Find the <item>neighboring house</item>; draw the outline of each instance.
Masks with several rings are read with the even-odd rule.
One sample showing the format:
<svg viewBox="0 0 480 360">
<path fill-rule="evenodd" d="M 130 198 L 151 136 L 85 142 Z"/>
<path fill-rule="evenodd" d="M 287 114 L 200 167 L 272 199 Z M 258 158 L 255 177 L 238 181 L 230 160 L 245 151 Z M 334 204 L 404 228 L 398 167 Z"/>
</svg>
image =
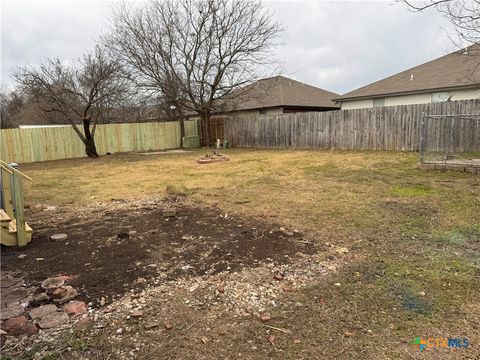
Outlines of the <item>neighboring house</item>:
<svg viewBox="0 0 480 360">
<path fill-rule="evenodd" d="M 277 115 L 287 113 L 331 111 L 332 110 L 339 110 L 340 106 L 331 99 L 340 95 L 282 76 L 277 76 L 270 78 L 262 79 L 244 87 L 236 90 L 220 105 L 212 115 L 210 122 L 210 133 L 212 137 L 212 145 L 218 138 L 222 143 L 224 139 L 224 121 L 226 117 L 268 115 Z"/>
<path fill-rule="evenodd" d="M 235 115 L 254 115 L 258 114 L 273 115 L 296 112 L 323 111 L 336 110 L 341 107 L 331 99 L 340 95 L 282 76 L 271 77 L 257 81 L 234 92 L 232 100 L 228 100 L 220 112 Z"/>
<path fill-rule="evenodd" d="M 480 44 L 475 44 L 467 48 L 436 59 L 360 88 L 333 99 L 341 104 L 341 110 L 387 106 L 429 103 L 448 101 L 476 99 L 480 99 Z"/>
</svg>

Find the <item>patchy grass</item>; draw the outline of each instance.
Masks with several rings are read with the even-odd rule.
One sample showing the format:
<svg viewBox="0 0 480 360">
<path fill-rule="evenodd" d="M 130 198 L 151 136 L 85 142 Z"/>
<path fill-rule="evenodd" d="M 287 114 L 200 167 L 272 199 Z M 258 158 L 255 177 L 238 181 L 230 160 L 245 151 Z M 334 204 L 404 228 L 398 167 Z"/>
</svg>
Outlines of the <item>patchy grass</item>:
<svg viewBox="0 0 480 360">
<path fill-rule="evenodd" d="M 397 186 L 393 187 L 391 193 L 395 196 L 405 196 L 409 197 L 420 196 L 427 196 L 432 195 L 436 193 L 436 191 L 432 186 L 428 185 L 413 185 L 409 186 Z"/>
<path fill-rule="evenodd" d="M 291 334 L 275 332 L 275 347 L 268 340 L 270 332 L 256 319 L 216 319 L 210 329 L 233 323 L 232 331 L 222 336 L 212 335 L 214 346 L 199 346 L 198 338 L 206 329 L 199 325 L 175 337 L 153 336 L 142 350 L 145 358 L 260 358 L 295 359 L 306 358 L 359 359 L 420 358 L 422 354 L 409 342 L 416 337 L 442 336 L 469 337 L 471 347 L 465 351 L 429 353 L 436 358 L 480 358 L 480 226 L 480 177 L 459 172 L 425 171 L 415 170 L 418 154 L 377 152 L 229 150 L 230 162 L 200 165 L 194 161 L 204 153 L 200 151 L 152 156 L 132 154 L 105 156 L 97 160 L 82 159 L 22 165 L 21 169 L 35 179 L 27 187 L 27 203 L 67 206 L 78 206 L 92 202 L 108 202 L 114 199 L 145 197 L 157 194 L 180 198 L 192 203 L 215 204 L 226 212 L 271 219 L 290 228 L 303 230 L 312 241 L 345 246 L 361 255 L 358 261 L 346 263 L 341 271 L 305 290 L 285 295 L 273 313 L 271 325 L 292 330 Z M 177 310 L 179 323 L 195 323 L 202 315 L 179 304 Z M 108 354 L 104 347 L 84 341 L 90 358 L 106 358 Z"/>
</svg>

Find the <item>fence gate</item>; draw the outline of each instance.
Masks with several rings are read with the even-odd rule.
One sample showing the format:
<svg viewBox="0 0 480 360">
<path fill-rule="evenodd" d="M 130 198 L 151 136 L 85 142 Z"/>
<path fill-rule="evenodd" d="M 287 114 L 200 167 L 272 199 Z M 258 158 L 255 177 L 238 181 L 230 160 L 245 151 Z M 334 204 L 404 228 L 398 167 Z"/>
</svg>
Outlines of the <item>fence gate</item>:
<svg viewBox="0 0 480 360">
<path fill-rule="evenodd" d="M 211 144 L 209 145 L 213 145 L 216 143 L 216 139 L 220 139 L 222 144 L 224 140 L 224 132 L 225 118 L 212 117 L 210 120 L 210 128 Z"/>
</svg>

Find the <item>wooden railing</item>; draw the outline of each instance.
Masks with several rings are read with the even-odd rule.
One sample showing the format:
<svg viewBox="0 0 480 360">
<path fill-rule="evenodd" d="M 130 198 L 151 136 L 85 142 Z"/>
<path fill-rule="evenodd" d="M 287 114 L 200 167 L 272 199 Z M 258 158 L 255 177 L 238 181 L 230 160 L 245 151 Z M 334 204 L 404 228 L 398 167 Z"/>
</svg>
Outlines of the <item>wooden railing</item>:
<svg viewBox="0 0 480 360">
<path fill-rule="evenodd" d="M 11 219 L 15 219 L 14 223 L 8 226 L 5 233 L 3 233 L 4 229 L 2 227 L 2 237 L 9 235 L 9 231 L 12 232 L 14 225 L 16 228 L 16 245 L 21 246 L 26 245 L 31 239 L 31 229 L 27 230 L 27 225 L 25 221 L 24 208 L 24 202 L 23 179 L 30 181 L 32 181 L 31 178 L 20 171 L 12 167 L 4 161 L 0 160 L 0 164 L 3 206 L 2 208 Z M 11 243 L 7 244 L 7 238 L 1 242 L 7 245 L 14 245 Z"/>
</svg>

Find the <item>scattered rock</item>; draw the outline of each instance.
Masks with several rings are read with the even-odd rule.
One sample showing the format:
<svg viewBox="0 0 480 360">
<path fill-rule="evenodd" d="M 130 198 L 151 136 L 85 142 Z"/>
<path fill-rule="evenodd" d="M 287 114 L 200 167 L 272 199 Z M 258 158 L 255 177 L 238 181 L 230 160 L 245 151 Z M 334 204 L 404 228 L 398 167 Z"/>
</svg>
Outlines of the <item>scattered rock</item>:
<svg viewBox="0 0 480 360">
<path fill-rule="evenodd" d="M 63 285 L 64 285 L 65 280 L 61 277 L 51 277 L 53 278 L 49 278 L 43 281 L 41 284 L 42 289 L 47 290 L 58 288 Z"/>
<path fill-rule="evenodd" d="M 143 311 L 139 310 L 135 310 L 131 312 L 131 317 L 136 318 L 142 317 L 143 315 Z"/>
<path fill-rule="evenodd" d="M 300 344 L 301 342 L 301 340 L 299 339 L 294 339 L 293 342 L 295 344 Z"/>
<path fill-rule="evenodd" d="M 27 257 L 27 255 L 25 254 L 20 254 L 18 257 L 18 258 L 23 259 Z"/>
<path fill-rule="evenodd" d="M 65 285 L 57 289 L 62 289 L 63 291 L 60 297 L 54 297 L 53 301 L 59 303 L 63 303 L 73 299 L 78 295 L 78 293 L 73 287 L 68 285 Z M 53 293 L 52 296 L 53 298 Z"/>
<path fill-rule="evenodd" d="M 33 298 L 36 303 L 48 302 L 50 299 L 50 297 L 44 292 L 37 294 L 33 296 Z"/>
<path fill-rule="evenodd" d="M 339 287 L 340 285 L 341 287 L 341 283 L 337 283 L 339 282 L 335 283 L 334 285 Z"/>
<path fill-rule="evenodd" d="M 262 323 L 263 321 L 264 323 L 269 321 L 271 320 L 271 316 L 267 315 L 263 315 L 263 317 L 262 315 L 260 319 Z"/>
<path fill-rule="evenodd" d="M 345 332 L 344 335 L 346 337 L 351 337 L 355 336 L 355 334 L 351 332 Z"/>
<path fill-rule="evenodd" d="M 41 257 L 37 258 L 34 259 L 37 261 L 44 261 L 45 259 Z"/>
<path fill-rule="evenodd" d="M 208 342 L 208 338 L 206 336 L 202 336 L 204 337 L 201 337 L 201 341 L 204 345 L 205 344 Z"/>
<path fill-rule="evenodd" d="M 128 234 L 130 233 L 124 232 L 117 234 L 117 238 L 120 239 L 129 239 L 130 235 Z"/>
<path fill-rule="evenodd" d="M 173 325 L 169 322 L 166 322 L 164 325 L 167 330 L 169 330 L 173 329 Z"/>
<path fill-rule="evenodd" d="M 422 291 L 418 293 L 420 294 L 418 295 L 422 296 L 426 296 L 426 293 L 423 291 Z"/>
<path fill-rule="evenodd" d="M 59 288 L 55 288 L 51 293 L 52 298 L 55 299 L 59 299 L 63 297 L 66 293 L 66 290 L 63 288 L 57 287 Z"/>
<path fill-rule="evenodd" d="M 171 208 L 167 209 L 164 209 L 162 212 L 162 216 L 165 217 L 175 217 L 176 213 L 176 210 Z"/>
<path fill-rule="evenodd" d="M 274 276 L 273 278 L 278 281 L 280 281 L 284 279 L 285 278 L 285 274 L 281 272 L 275 272 Z"/>
<path fill-rule="evenodd" d="M 119 335 L 123 334 L 123 330 L 124 329 L 120 328 L 116 330 L 116 334 Z"/>
<path fill-rule="evenodd" d="M 136 281 L 136 283 L 141 284 L 146 282 L 146 279 L 142 277 L 138 277 Z"/>
<path fill-rule="evenodd" d="M 1 329 L 9 335 L 13 336 L 28 335 L 32 335 L 37 333 L 38 329 L 33 323 L 29 322 L 26 316 L 22 315 L 17 317 L 8 319 L 1 324 Z"/>
<path fill-rule="evenodd" d="M 339 254 L 345 254 L 349 252 L 349 249 L 345 247 L 337 247 L 335 251 Z"/>
<path fill-rule="evenodd" d="M 143 327 L 147 330 L 154 329 L 152 328 L 156 328 L 160 325 L 156 322 L 154 322 L 152 323 L 147 324 Z"/>
<path fill-rule="evenodd" d="M 18 317 L 23 314 L 24 314 L 24 308 L 21 304 L 17 302 L 18 303 L 12 303 L 5 307 L 2 306 L 0 313 L 0 319 L 1 321 L 11 319 L 9 318 L 14 318 Z M 2 290 L 2 299 L 4 295 Z"/>
<path fill-rule="evenodd" d="M 50 240 L 55 241 L 64 241 L 68 239 L 68 235 L 64 233 L 59 233 L 61 234 L 55 234 L 50 236 Z"/>
<path fill-rule="evenodd" d="M 87 312 L 87 306 L 84 302 L 80 301 L 71 301 L 66 304 L 65 304 L 63 308 L 66 313 L 70 315 L 74 315 L 76 316 L 84 314 L 88 313 Z"/>
<path fill-rule="evenodd" d="M 219 284 L 217 287 L 218 292 L 220 293 L 224 293 L 225 291 L 225 289 L 224 284 Z"/>
<path fill-rule="evenodd" d="M 39 307 L 32 309 L 29 314 L 32 319 L 35 320 L 39 320 L 47 317 L 51 314 L 58 311 L 58 309 L 55 305 L 51 304 L 47 304 L 49 305 L 43 305 Z"/>
<path fill-rule="evenodd" d="M 62 312 L 52 312 L 54 313 L 50 313 L 47 317 L 42 318 L 37 322 L 38 326 L 42 329 L 47 329 L 56 328 L 61 326 L 68 322 L 69 318 L 68 315 Z"/>
</svg>

